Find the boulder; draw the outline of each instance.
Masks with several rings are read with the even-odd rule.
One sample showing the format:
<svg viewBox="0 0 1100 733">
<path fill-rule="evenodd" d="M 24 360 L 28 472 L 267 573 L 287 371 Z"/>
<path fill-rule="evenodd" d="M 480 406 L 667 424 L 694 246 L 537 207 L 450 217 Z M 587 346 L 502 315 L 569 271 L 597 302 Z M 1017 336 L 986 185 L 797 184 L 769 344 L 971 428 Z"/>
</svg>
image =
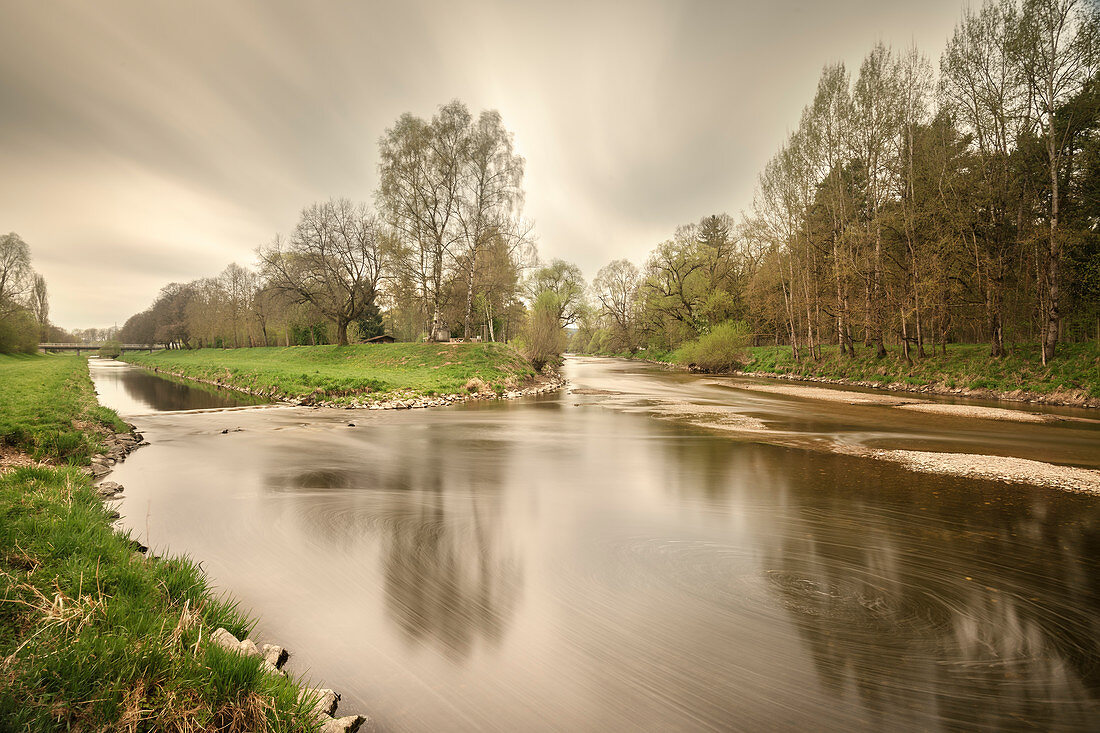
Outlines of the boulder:
<svg viewBox="0 0 1100 733">
<path fill-rule="evenodd" d="M 218 645 L 226 649 L 233 651 L 238 651 L 240 646 L 240 642 L 232 633 L 221 627 L 218 627 L 211 637 L 211 640 Z"/>
<path fill-rule="evenodd" d="M 338 718 L 333 718 L 329 717 L 323 721 L 320 729 L 320 733 L 354 733 L 359 730 L 366 720 L 363 716 L 355 715 Z"/>
<path fill-rule="evenodd" d="M 96 491 L 101 498 L 109 498 L 114 496 L 123 491 L 123 487 L 116 482 L 110 481 L 104 481 L 96 486 Z"/>
<path fill-rule="evenodd" d="M 332 716 L 335 712 L 340 698 L 339 694 L 330 689 L 324 688 L 303 688 L 299 694 L 299 700 L 311 700 L 315 701 L 314 710 L 318 717 Z"/>
<path fill-rule="evenodd" d="M 262 656 L 255 643 L 249 639 L 245 639 L 239 643 L 239 652 L 247 656 L 256 657 Z"/>
<path fill-rule="evenodd" d="M 277 669 L 281 669 L 288 659 L 289 655 L 288 651 L 284 648 L 278 645 L 264 644 L 262 648 L 262 654 L 265 660 Z"/>
<path fill-rule="evenodd" d="M 262 659 L 262 666 L 265 671 L 271 674 L 282 676 L 286 676 L 286 672 L 277 667 L 266 659 Z"/>
</svg>

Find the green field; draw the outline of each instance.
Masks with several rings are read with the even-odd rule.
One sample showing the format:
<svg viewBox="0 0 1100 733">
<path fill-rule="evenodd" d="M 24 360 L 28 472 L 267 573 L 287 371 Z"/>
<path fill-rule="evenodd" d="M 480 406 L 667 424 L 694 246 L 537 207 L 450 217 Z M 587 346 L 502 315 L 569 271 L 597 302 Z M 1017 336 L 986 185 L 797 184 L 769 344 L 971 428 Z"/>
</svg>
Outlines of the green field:
<svg viewBox="0 0 1100 733">
<path fill-rule="evenodd" d="M 95 428 L 107 429 L 113 432 L 126 432 L 128 428 L 113 411 L 99 406 L 94 389 L 88 377 L 87 359 L 78 356 L 0 355 L 0 443 L 23 451 L 41 460 L 86 464 L 89 457 L 101 447 Z"/>
<path fill-rule="evenodd" d="M 948 344 L 946 355 L 938 353 L 906 363 L 898 347 L 889 348 L 886 358 L 878 359 L 870 348 L 857 348 L 856 359 L 840 356 L 835 346 L 826 346 L 819 361 L 806 360 L 794 362 L 790 347 L 754 347 L 745 371 L 820 377 L 875 383 L 884 385 L 893 383 L 982 390 L 1005 394 L 1025 392 L 1043 395 L 1063 394 L 1070 402 L 1075 397 L 1100 398 L 1100 347 L 1095 342 L 1059 345 L 1057 356 L 1047 366 L 1042 366 L 1038 345 L 1016 345 L 1007 356 L 996 359 L 989 358 L 989 346 L 985 344 Z"/>
<path fill-rule="evenodd" d="M 394 343 L 339 346 L 313 346 L 159 351 L 153 354 L 127 353 L 122 358 L 131 363 L 192 378 L 218 382 L 273 397 L 337 403 L 462 393 L 487 389 L 498 392 L 519 387 L 536 376 L 528 361 L 509 346 L 497 343 L 455 344 Z"/>
<path fill-rule="evenodd" d="M 136 553 L 128 538 L 115 532 L 89 478 L 77 466 L 17 468 L 0 474 L 0 729 L 16 731 L 99 730 L 309 730 L 294 682 L 261 672 L 261 661 L 200 642 L 221 626 L 242 637 L 253 624 L 230 603 L 215 597 L 198 567 L 186 558 L 146 558 Z M 113 412 L 97 406 L 85 359 L 77 357 L 0 357 L 0 413 L 6 450 L 21 450 L 56 463 L 84 463 L 97 446 L 96 426 L 116 431 L 129 429 Z"/>
</svg>

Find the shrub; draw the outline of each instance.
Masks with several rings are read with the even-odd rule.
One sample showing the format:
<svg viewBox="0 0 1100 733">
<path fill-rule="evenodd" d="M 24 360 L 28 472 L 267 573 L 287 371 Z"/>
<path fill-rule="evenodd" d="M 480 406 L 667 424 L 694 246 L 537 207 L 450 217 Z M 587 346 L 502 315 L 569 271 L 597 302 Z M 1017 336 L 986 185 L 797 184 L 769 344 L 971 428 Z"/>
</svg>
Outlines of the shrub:
<svg viewBox="0 0 1100 733">
<path fill-rule="evenodd" d="M 523 354 L 530 360 L 535 370 L 540 372 L 548 364 L 556 366 L 561 364 L 561 354 L 565 351 L 567 338 L 564 330 L 561 326 L 558 317 L 559 295 L 549 290 L 539 294 L 528 317 L 520 349 Z"/>
<path fill-rule="evenodd" d="M 37 352 L 39 341 L 39 327 L 30 312 L 24 309 L 15 309 L 6 317 L 0 318 L 0 353 L 25 353 L 32 354 Z"/>
<path fill-rule="evenodd" d="M 709 373 L 732 371 L 744 365 L 748 357 L 748 348 L 751 344 L 752 336 L 746 323 L 742 321 L 726 321 L 695 340 L 684 344 L 673 353 L 673 360 L 690 368 Z"/>
</svg>

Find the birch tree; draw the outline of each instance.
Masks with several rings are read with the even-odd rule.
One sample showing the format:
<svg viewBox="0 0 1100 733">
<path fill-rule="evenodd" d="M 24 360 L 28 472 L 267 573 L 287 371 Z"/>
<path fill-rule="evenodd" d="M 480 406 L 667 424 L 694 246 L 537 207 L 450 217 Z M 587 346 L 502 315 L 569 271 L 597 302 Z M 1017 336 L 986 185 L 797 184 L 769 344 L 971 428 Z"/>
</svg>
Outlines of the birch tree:
<svg viewBox="0 0 1100 733">
<path fill-rule="evenodd" d="M 276 238 L 271 245 L 258 250 L 264 275 L 271 286 L 293 298 L 296 302 L 311 305 L 321 314 L 335 324 L 338 345 L 348 345 L 347 326 L 368 312 L 374 305 L 385 261 L 385 235 L 381 223 L 362 204 L 354 204 L 345 198 L 305 207 L 298 224 L 289 239 Z"/>
</svg>

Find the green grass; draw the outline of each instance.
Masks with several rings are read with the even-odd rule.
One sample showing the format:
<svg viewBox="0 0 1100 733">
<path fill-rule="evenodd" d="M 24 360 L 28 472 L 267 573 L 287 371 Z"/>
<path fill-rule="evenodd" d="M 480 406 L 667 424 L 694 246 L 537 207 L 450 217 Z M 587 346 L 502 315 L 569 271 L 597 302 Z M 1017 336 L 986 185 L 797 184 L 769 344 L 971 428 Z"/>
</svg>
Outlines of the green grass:
<svg viewBox="0 0 1100 733">
<path fill-rule="evenodd" d="M 0 729 L 34 732 L 64 730 L 152 730 L 297 731 L 314 728 L 291 680 L 263 673 L 260 659 L 240 656 L 204 642 L 219 625 L 242 637 L 254 624 L 230 602 L 215 597 L 200 569 L 186 558 L 145 558 L 135 553 L 128 537 L 116 533 L 87 476 L 76 465 L 27 467 L 0 473 Z M 0 357 L 0 412 L 6 444 L 60 463 L 80 464 L 98 447 L 96 429 L 128 430 L 113 412 L 97 406 L 85 359 L 77 357 Z"/>
<path fill-rule="evenodd" d="M 858 347 L 855 359 L 840 356 L 835 346 L 826 346 L 819 361 L 806 359 L 795 363 L 789 346 L 751 348 L 751 360 L 744 366 L 745 371 L 820 377 L 886 384 L 897 383 L 971 389 L 982 389 L 1000 393 L 1029 392 L 1038 394 L 1079 393 L 1089 398 L 1100 398 L 1100 347 L 1095 342 L 1059 345 L 1056 357 L 1047 366 L 1042 366 L 1038 345 L 1016 345 L 1005 358 L 990 359 L 988 344 L 953 344 L 948 346 L 946 356 L 940 353 L 906 363 L 898 346 L 889 348 L 886 358 L 877 359 L 871 349 Z"/>
<path fill-rule="evenodd" d="M 220 625 L 243 637 L 253 624 L 230 603 L 215 599 L 200 570 L 186 558 L 146 559 L 136 556 L 127 539 L 111 530 L 106 513 L 86 478 L 75 468 L 22 468 L 0 477 L 0 676 L 0 718 L 8 730 L 122 730 L 130 723 L 140 730 L 301 730 L 306 728 L 293 681 L 262 673 L 259 659 L 240 656 L 199 641 Z"/>
<path fill-rule="evenodd" d="M 460 344 L 394 343 L 343 346 L 287 347 L 162 351 L 151 354 L 128 353 L 122 357 L 127 361 L 148 368 L 156 368 L 193 378 L 215 381 L 277 397 L 344 403 L 370 399 L 463 393 L 475 379 L 497 392 L 517 387 L 535 376 L 529 362 L 506 344 Z"/>
<path fill-rule="evenodd" d="M 88 377 L 87 359 L 77 356 L 37 355 L 0 355 L 0 442 L 30 454 L 40 460 L 86 464 L 90 456 L 99 451 L 101 445 L 95 428 L 119 432 L 128 431 L 128 426 L 112 411 L 98 405 L 94 389 Z"/>
</svg>

